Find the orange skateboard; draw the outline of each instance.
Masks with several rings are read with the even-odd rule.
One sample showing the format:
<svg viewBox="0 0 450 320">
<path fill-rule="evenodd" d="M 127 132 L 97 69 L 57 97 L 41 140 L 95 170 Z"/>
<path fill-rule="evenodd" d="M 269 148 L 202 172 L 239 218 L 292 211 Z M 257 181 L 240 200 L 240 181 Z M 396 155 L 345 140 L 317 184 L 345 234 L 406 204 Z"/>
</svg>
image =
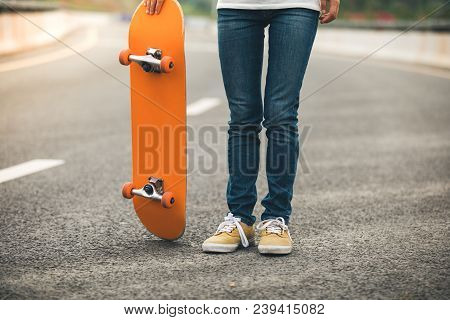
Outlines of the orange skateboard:
<svg viewBox="0 0 450 320">
<path fill-rule="evenodd" d="M 185 228 L 186 172 L 186 88 L 184 46 L 184 25 L 182 9 L 176 0 L 166 0 L 159 15 L 147 15 L 145 6 L 140 3 L 132 18 L 129 31 L 129 48 L 120 52 L 119 60 L 122 65 L 130 65 L 131 116 L 132 140 L 132 181 L 123 185 L 122 194 L 125 198 L 133 199 L 134 208 L 140 220 L 151 233 L 163 239 L 174 240 L 182 236 Z"/>
</svg>

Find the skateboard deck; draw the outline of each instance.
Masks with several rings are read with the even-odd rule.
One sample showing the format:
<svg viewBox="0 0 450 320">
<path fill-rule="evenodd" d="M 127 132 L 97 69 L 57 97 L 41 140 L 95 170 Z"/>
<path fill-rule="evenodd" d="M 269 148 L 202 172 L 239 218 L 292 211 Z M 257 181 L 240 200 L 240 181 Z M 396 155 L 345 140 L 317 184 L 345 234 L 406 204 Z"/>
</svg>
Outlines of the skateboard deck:
<svg viewBox="0 0 450 320">
<path fill-rule="evenodd" d="M 166 0 L 159 15 L 146 15 L 146 7 L 141 3 L 132 17 L 129 32 L 129 48 L 120 52 L 119 62 L 130 67 L 131 124 L 132 134 L 132 181 L 123 185 L 122 194 L 125 198 L 133 199 L 134 208 L 141 222 L 153 234 L 163 239 L 174 240 L 182 236 L 184 232 L 186 217 L 185 211 L 186 193 L 186 85 L 184 43 L 184 25 L 182 9 L 176 0 Z"/>
</svg>

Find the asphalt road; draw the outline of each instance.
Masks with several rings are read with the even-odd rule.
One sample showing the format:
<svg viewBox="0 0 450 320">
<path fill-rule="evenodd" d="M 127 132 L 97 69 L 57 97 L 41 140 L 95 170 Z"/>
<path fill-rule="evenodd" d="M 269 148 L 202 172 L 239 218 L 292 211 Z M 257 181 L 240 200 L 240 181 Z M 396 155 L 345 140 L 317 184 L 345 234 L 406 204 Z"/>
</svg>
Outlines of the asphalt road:
<svg viewBox="0 0 450 320">
<path fill-rule="evenodd" d="M 378 299 L 450 299 L 450 253 L 449 249 L 450 203 L 450 79 L 368 60 L 313 95 L 316 90 L 354 63 L 357 59 L 313 55 L 302 94 L 306 98 L 301 107 L 304 158 L 296 183 L 291 231 L 295 241 L 293 254 L 282 257 L 260 256 L 255 247 L 225 256 L 201 253 L 201 242 L 214 231 L 228 211 L 224 197 L 226 181 L 226 151 L 224 127 L 228 117 L 213 34 L 202 30 L 187 30 L 188 93 L 189 104 L 205 97 L 219 97 L 222 102 L 220 106 L 188 119 L 191 127 L 189 141 L 191 170 L 188 178 L 187 229 L 182 239 L 167 243 L 149 234 L 138 220 L 129 201 L 122 199 L 120 192 L 122 183 L 129 180 L 131 167 L 128 88 L 110 75 L 128 83 L 128 71 L 117 63 L 117 52 L 126 42 L 126 24 L 115 22 L 101 28 L 95 46 L 82 53 L 99 67 L 77 55 L 16 70 L 0 72 L 0 170 L 34 159 L 62 159 L 63 165 L 0 184 L 0 299 Z M 50 48 L 0 60 L 0 66 L 11 59 L 21 61 L 47 53 Z M 267 190 L 262 171 L 258 184 L 261 198 Z M 80 33 L 65 40 L 74 46 L 85 37 Z M 201 126 L 217 133 L 217 140 L 200 130 Z"/>
</svg>

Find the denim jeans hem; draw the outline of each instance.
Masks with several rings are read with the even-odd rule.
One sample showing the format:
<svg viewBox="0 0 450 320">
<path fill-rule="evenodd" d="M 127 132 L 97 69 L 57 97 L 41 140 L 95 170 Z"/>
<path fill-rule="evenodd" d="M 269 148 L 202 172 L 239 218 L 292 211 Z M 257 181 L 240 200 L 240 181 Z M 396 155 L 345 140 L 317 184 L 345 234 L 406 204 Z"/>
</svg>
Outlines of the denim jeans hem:
<svg viewBox="0 0 450 320">
<path fill-rule="evenodd" d="M 237 218 L 240 218 L 242 223 L 244 223 L 248 226 L 252 226 L 254 225 L 254 221 L 251 218 L 237 214 L 233 213 L 233 216 Z"/>
</svg>

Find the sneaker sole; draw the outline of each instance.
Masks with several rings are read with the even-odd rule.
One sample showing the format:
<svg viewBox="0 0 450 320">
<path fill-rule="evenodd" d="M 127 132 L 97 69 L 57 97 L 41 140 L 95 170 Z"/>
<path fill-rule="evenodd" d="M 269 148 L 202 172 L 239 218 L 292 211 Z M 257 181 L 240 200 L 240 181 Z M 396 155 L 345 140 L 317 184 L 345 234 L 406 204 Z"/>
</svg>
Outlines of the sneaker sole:
<svg viewBox="0 0 450 320">
<path fill-rule="evenodd" d="M 238 247 L 238 245 L 234 245 L 218 244 L 209 243 L 207 244 L 202 244 L 202 248 L 203 252 L 209 252 L 224 253 L 228 253 L 236 251 Z"/>
<path fill-rule="evenodd" d="M 242 246 L 241 244 L 235 245 L 218 244 L 210 243 L 204 244 L 203 242 L 202 247 L 203 252 L 211 252 L 224 253 L 228 253 L 236 251 L 239 247 L 243 247 Z M 249 239 L 248 240 L 249 242 L 249 246 L 255 246 L 255 238 L 251 238 Z"/>
<path fill-rule="evenodd" d="M 292 247 L 286 246 L 264 246 L 259 245 L 258 248 L 258 249 L 261 254 L 288 254 L 292 252 Z"/>
</svg>

